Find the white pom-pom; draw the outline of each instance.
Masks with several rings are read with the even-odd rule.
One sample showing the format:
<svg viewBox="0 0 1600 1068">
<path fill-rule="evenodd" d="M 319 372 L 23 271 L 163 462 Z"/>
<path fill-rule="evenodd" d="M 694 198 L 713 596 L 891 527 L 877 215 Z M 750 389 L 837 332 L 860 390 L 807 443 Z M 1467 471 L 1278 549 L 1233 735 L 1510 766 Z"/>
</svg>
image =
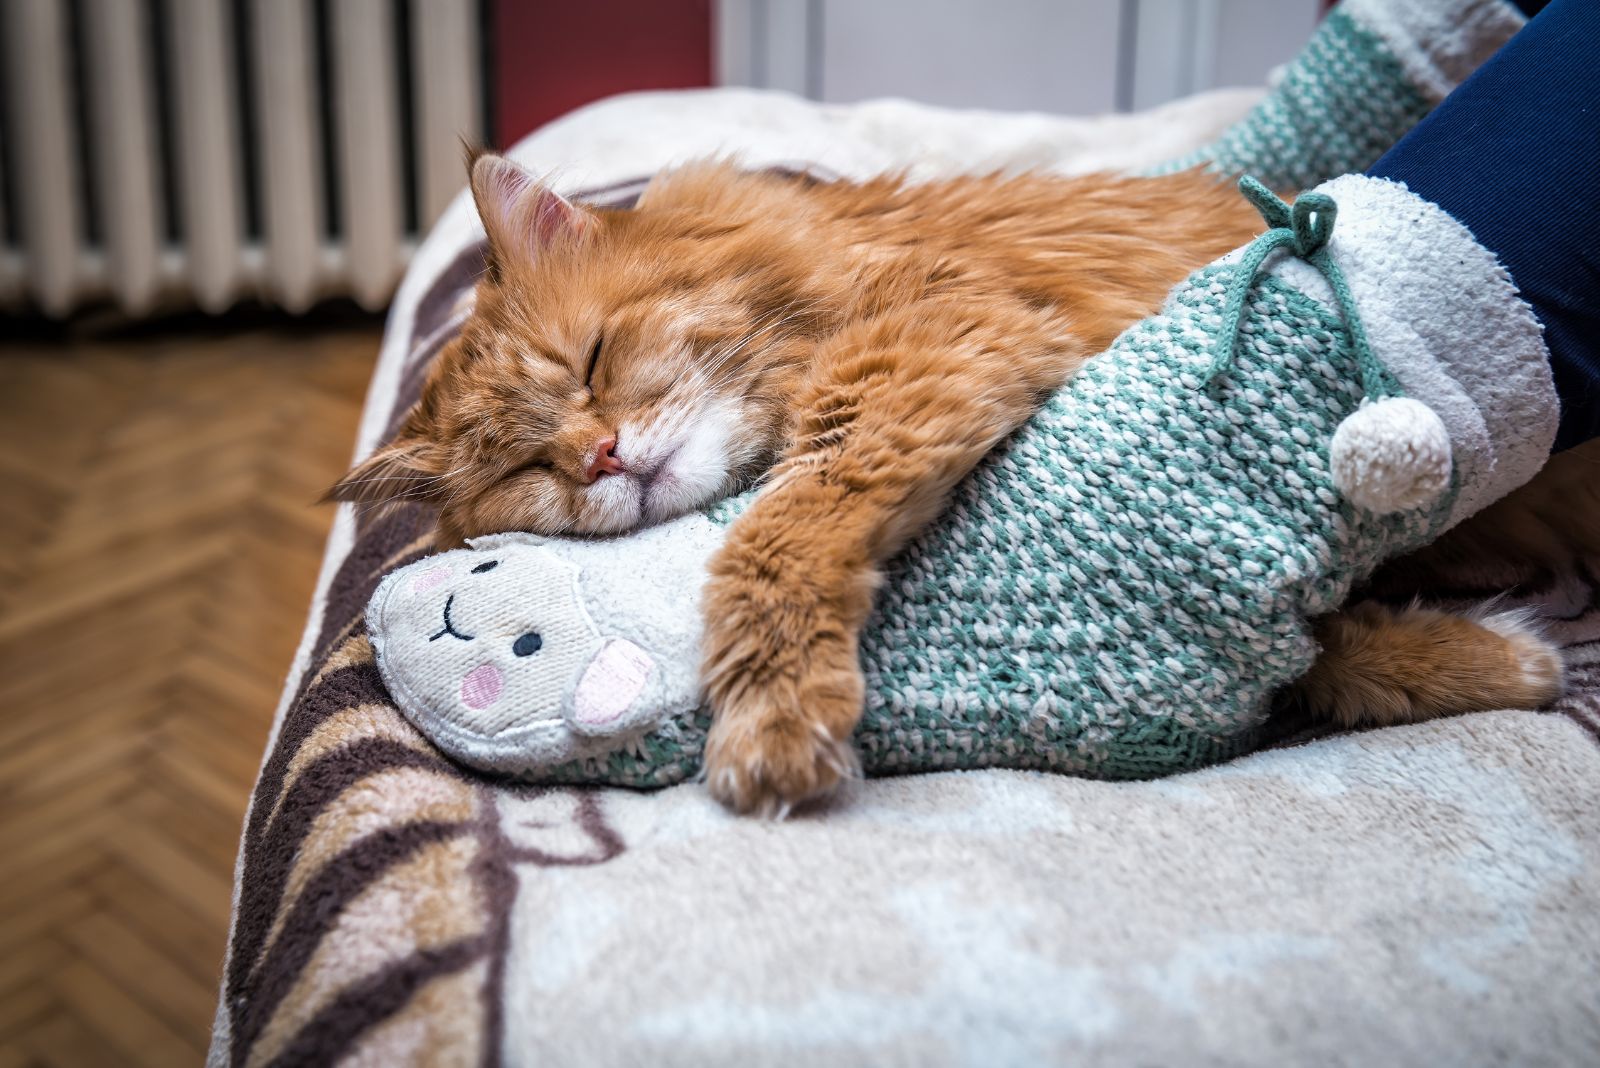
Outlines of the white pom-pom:
<svg viewBox="0 0 1600 1068">
<path fill-rule="evenodd" d="M 1406 397 L 1390 397 L 1366 403 L 1339 424 L 1330 446 L 1330 466 L 1333 483 L 1346 498 L 1358 506 L 1381 514 L 1425 507 L 1436 501 L 1449 488 L 1452 470 L 1452 450 L 1448 432 L 1439 416 L 1423 403 Z"/>
</svg>

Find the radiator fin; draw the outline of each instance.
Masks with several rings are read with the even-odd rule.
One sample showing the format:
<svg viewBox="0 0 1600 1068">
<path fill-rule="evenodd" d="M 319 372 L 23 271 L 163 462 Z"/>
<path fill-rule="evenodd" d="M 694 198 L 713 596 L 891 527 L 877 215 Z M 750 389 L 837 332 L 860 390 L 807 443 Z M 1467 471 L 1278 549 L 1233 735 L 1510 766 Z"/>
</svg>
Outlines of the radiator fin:
<svg viewBox="0 0 1600 1068">
<path fill-rule="evenodd" d="M 231 12 L 224 0 L 169 0 L 171 45 L 176 102 L 178 190 L 185 226 L 187 281 L 199 306 L 210 313 L 225 310 L 241 294 L 244 270 L 243 197 L 236 98 L 231 66 Z"/>
<path fill-rule="evenodd" d="M 252 0 L 259 96 L 275 105 L 261 110 L 262 174 L 266 260 L 264 287 L 269 298 L 293 313 L 305 310 L 321 295 L 324 282 L 321 248 L 326 223 L 321 170 L 324 165 L 317 125 L 314 21 L 309 0 Z"/>
<path fill-rule="evenodd" d="M 55 0 L 8 0 L 0 6 L 4 18 L 6 119 L 9 137 L 7 160 L 15 183 L 26 291 L 48 315 L 62 315 L 71 309 L 81 286 L 86 247 L 78 165 L 72 145 L 72 111 L 68 65 L 68 36 L 65 5 Z"/>
<path fill-rule="evenodd" d="M 161 285 L 161 255 L 164 231 L 159 181 L 153 63 L 139 5 L 120 0 L 86 0 L 87 85 L 92 139 L 99 149 L 94 188 L 101 210 L 107 285 L 121 307 L 137 315 L 152 309 Z"/>
<path fill-rule="evenodd" d="M 398 135 L 398 82 L 394 66 L 394 28 L 389 0 L 340 0 L 334 6 L 335 91 L 341 187 L 345 213 L 345 238 L 352 295 L 366 307 L 380 307 L 387 300 L 401 269 L 400 227 L 403 216 Z"/>
<path fill-rule="evenodd" d="M 410 24 L 413 32 L 412 53 L 416 58 L 418 125 L 420 218 L 425 225 L 436 219 L 463 185 L 462 148 L 463 132 L 486 129 L 478 66 L 479 50 L 476 12 L 469 6 L 449 0 L 416 0 L 416 10 Z"/>
</svg>

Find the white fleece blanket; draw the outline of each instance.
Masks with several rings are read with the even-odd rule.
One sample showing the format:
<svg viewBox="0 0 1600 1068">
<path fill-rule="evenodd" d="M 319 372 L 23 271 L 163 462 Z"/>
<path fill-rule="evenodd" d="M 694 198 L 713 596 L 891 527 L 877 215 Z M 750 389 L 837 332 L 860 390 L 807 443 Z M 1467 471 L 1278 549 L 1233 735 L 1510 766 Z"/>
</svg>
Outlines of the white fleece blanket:
<svg viewBox="0 0 1600 1068">
<path fill-rule="evenodd" d="M 693 784 L 658 792 L 507 789 L 449 766 L 386 703 L 357 614 L 381 573 L 419 552 L 418 530 L 360 528 L 347 508 L 339 514 L 301 653 L 291 674 L 243 838 L 228 963 L 211 1064 L 895 1064 L 1582 1064 L 1600 1050 L 1600 696 L 1600 596 L 1580 564 L 1559 575 L 1521 575 L 1514 562 L 1475 561 L 1442 578 L 1470 594 L 1521 581 L 1527 599 L 1554 620 L 1576 663 L 1573 694 L 1554 715 L 1509 711 L 1315 741 L 1160 782 L 1119 784 L 1014 772 L 953 773 L 855 783 L 828 806 L 778 825 L 731 818 Z M 570 191 L 633 180 L 677 159 L 733 151 L 753 165 L 802 162 L 853 175 L 905 167 L 919 175 L 998 167 L 1133 168 L 1186 152 L 1243 112 L 1256 93 L 1211 94 L 1144 115 L 1085 120 L 941 111 L 893 101 L 828 109 L 776 94 L 721 90 L 623 97 L 580 111 L 518 145 L 516 155 Z M 393 422 L 428 285 L 479 237 L 469 206 L 459 199 L 422 250 L 396 301 L 360 438 L 365 453 Z"/>
</svg>

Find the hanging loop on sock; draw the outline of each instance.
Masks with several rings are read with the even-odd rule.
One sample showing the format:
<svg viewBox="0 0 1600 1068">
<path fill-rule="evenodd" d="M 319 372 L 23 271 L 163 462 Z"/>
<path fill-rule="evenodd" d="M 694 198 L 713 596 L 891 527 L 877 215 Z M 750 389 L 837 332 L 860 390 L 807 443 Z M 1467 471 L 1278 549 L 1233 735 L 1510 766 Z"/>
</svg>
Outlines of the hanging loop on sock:
<svg viewBox="0 0 1600 1068">
<path fill-rule="evenodd" d="M 1327 249 L 1339 208 L 1331 197 L 1317 191 L 1299 196 L 1291 207 L 1251 176 L 1239 180 L 1240 191 L 1256 207 L 1270 228 L 1248 246 L 1225 292 L 1222 335 L 1202 388 L 1231 367 L 1249 294 L 1267 257 L 1282 248 L 1317 268 L 1330 285 L 1360 371 L 1365 396 L 1359 408 L 1341 421 L 1328 447 L 1329 472 L 1334 486 L 1355 505 L 1381 514 L 1432 506 L 1449 489 L 1453 468 L 1452 447 L 1447 428 L 1437 414 L 1423 404 L 1404 396 L 1399 385 L 1371 348 L 1346 280 Z"/>
<path fill-rule="evenodd" d="M 1263 184 L 1251 176 L 1244 176 L 1238 183 L 1239 189 L 1273 230 L 1290 229 L 1297 256 L 1307 258 L 1324 246 L 1331 235 L 1338 208 L 1332 197 L 1321 193 L 1307 193 L 1296 199 L 1292 207 L 1274 194 Z"/>
<path fill-rule="evenodd" d="M 1254 205 L 1270 228 L 1249 244 L 1226 292 L 1222 329 L 1216 354 L 1202 381 L 1205 387 L 1232 365 L 1248 296 L 1266 258 L 1280 248 L 1287 249 L 1319 270 L 1329 283 L 1346 326 L 1362 378 L 1363 390 L 1369 401 L 1402 394 L 1399 385 L 1371 349 L 1345 279 L 1326 249 L 1339 211 L 1333 197 L 1315 192 L 1300 195 L 1291 206 L 1253 177 L 1245 176 L 1237 183 L 1242 194 Z"/>
</svg>

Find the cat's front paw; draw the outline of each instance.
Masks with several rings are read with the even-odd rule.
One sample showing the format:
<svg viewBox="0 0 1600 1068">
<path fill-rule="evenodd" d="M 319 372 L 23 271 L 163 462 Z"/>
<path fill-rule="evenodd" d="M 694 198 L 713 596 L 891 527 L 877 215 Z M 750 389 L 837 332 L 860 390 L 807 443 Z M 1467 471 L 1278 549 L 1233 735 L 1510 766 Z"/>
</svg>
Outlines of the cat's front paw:
<svg viewBox="0 0 1600 1068">
<path fill-rule="evenodd" d="M 843 779 L 858 774 L 858 761 L 849 740 L 862 709 L 863 683 L 856 655 L 856 623 L 862 607 L 836 595 L 861 585 L 816 569 L 795 566 L 754 576 L 747 570 L 727 567 L 707 586 L 702 682 L 714 717 L 705 752 L 705 776 L 712 795 L 736 812 L 783 818 L 796 805 L 829 792 Z"/>
<path fill-rule="evenodd" d="M 775 711 L 742 710 L 719 715 L 708 738 L 706 752 L 706 780 L 712 796 L 735 812 L 783 820 L 796 805 L 831 792 L 842 779 L 859 775 L 858 761 L 848 741 L 832 738 L 821 725 Z"/>
</svg>

